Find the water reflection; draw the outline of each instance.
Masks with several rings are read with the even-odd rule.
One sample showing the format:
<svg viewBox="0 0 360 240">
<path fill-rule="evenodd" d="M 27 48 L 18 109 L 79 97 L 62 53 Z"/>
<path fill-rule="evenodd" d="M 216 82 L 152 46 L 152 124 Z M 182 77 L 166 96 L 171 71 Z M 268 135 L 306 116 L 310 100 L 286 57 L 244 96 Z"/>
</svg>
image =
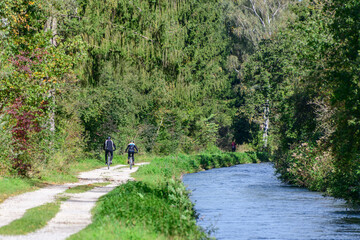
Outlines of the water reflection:
<svg viewBox="0 0 360 240">
<path fill-rule="evenodd" d="M 350 239 L 360 239 L 360 215 L 358 211 L 347 211 L 347 207 L 343 201 L 323 196 L 319 193 L 313 192 L 283 184 L 274 175 L 274 171 L 270 163 L 252 164 L 240 165 L 228 168 L 215 169 L 184 176 L 183 181 L 192 192 L 191 198 L 200 217 L 198 224 L 207 229 L 216 231 L 211 235 L 219 239 Z"/>
</svg>

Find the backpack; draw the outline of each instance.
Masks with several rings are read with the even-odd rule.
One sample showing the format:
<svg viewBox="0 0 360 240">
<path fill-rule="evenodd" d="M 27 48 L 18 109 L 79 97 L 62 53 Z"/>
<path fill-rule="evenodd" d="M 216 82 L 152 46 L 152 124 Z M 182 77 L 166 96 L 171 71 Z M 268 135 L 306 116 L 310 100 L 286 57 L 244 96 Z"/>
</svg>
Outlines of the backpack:
<svg viewBox="0 0 360 240">
<path fill-rule="evenodd" d="M 114 144 L 112 140 L 106 140 L 105 143 L 105 150 L 110 150 L 111 151 L 115 150 L 115 148 Z"/>
<path fill-rule="evenodd" d="M 135 152 L 135 144 L 134 143 L 130 143 L 128 146 L 128 151 L 131 152 Z"/>
</svg>

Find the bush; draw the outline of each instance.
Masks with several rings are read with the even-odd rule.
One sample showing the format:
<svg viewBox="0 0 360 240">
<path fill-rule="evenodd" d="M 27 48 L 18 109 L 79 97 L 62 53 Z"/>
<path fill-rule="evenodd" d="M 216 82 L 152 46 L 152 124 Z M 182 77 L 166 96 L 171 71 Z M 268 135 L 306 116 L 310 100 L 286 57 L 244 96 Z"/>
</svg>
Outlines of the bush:
<svg viewBox="0 0 360 240">
<path fill-rule="evenodd" d="M 306 187 L 312 190 L 321 191 L 327 191 L 330 186 L 332 175 L 334 171 L 333 158 L 331 152 L 322 146 L 320 140 L 315 144 L 303 143 L 295 147 L 287 154 L 281 158 L 278 159 L 276 163 L 277 172 L 281 173 L 281 178 L 286 181 L 297 186 Z"/>
<path fill-rule="evenodd" d="M 9 174 L 9 172 L 11 167 L 10 156 L 12 151 L 11 146 L 12 138 L 10 130 L 8 128 L 8 122 L 7 115 L 3 114 L 1 115 L 0 116 L 0 150 L 1 154 L 0 155 L 0 175 L 3 176 Z"/>
<path fill-rule="evenodd" d="M 103 197 L 101 207 L 97 209 L 95 221 L 100 221 L 106 216 L 114 219 L 129 227 L 143 225 L 152 228 L 153 231 L 164 234 L 167 236 L 185 236 L 201 234 L 198 230 L 196 223 L 192 204 L 188 198 L 188 194 L 183 185 L 178 181 L 172 180 L 167 183 L 157 186 L 142 182 L 129 182 L 117 188 L 109 194 Z"/>
</svg>

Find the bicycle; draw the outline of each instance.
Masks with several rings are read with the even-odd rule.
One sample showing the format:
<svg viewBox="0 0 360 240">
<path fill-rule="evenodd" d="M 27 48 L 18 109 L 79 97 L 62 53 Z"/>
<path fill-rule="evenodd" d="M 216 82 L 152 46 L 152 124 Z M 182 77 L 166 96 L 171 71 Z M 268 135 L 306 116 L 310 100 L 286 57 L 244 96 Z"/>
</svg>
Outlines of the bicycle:
<svg viewBox="0 0 360 240">
<path fill-rule="evenodd" d="M 133 165 L 134 167 L 134 159 L 133 155 L 128 158 L 128 163 L 130 166 L 130 171 L 132 168 Z M 134 152 L 134 154 L 136 153 L 138 152 Z"/>
<path fill-rule="evenodd" d="M 133 157 L 130 157 L 129 160 L 130 169 L 131 171 L 133 164 L 134 166 Z"/>
<path fill-rule="evenodd" d="M 111 159 L 111 154 L 108 154 L 107 163 L 108 169 L 110 169 Z"/>
</svg>

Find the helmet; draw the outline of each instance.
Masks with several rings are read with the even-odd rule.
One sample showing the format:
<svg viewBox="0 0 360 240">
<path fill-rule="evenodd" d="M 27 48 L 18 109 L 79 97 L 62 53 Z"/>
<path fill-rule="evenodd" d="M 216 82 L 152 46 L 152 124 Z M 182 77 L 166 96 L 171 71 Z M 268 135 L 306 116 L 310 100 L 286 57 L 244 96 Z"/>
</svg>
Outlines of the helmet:
<svg viewBox="0 0 360 240">
<path fill-rule="evenodd" d="M 111 139 L 110 135 L 107 139 Z"/>
</svg>

